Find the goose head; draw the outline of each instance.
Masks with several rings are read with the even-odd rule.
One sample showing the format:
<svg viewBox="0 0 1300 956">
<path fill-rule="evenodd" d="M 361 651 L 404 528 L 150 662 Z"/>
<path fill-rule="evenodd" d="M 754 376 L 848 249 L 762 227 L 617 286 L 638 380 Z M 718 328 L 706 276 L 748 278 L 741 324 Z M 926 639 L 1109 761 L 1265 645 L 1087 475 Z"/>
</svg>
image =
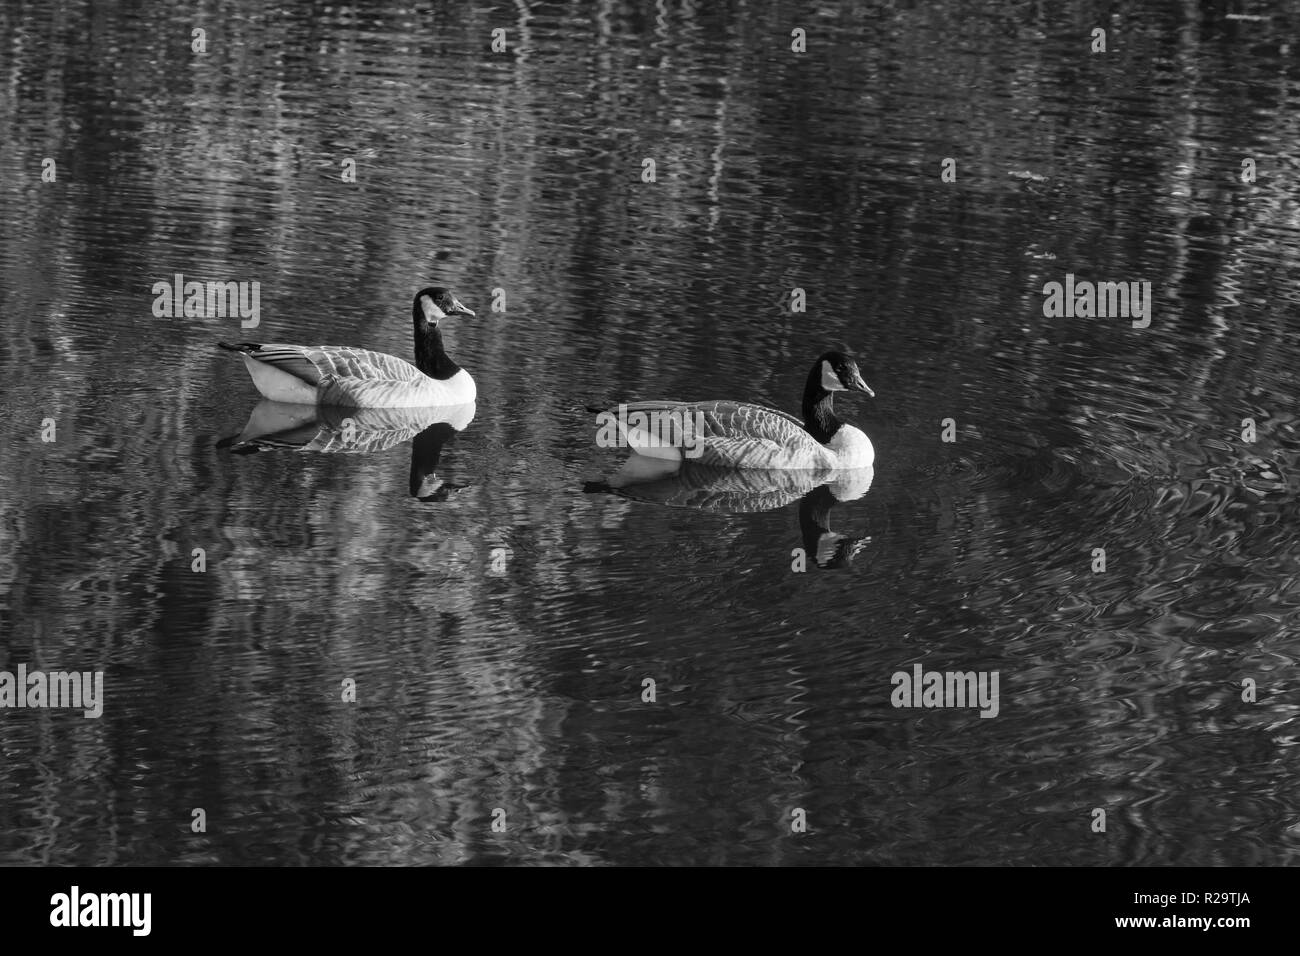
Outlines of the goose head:
<svg viewBox="0 0 1300 956">
<path fill-rule="evenodd" d="M 860 392 L 874 398 L 874 393 L 865 382 L 855 361 L 846 354 L 836 351 L 828 351 L 817 358 L 809 372 L 802 401 L 802 410 L 805 428 L 822 444 L 828 443 L 842 425 L 833 410 L 834 394 L 842 392 Z"/>
<path fill-rule="evenodd" d="M 459 314 L 474 316 L 474 312 L 462 304 L 450 290 L 442 287 L 426 287 L 417 293 L 414 300 L 413 312 L 417 327 L 424 323 L 435 328 L 441 320 L 451 314 Z"/>
<path fill-rule="evenodd" d="M 463 371 L 445 352 L 439 323 L 450 314 L 461 314 L 473 316 L 474 312 L 463 305 L 450 290 L 442 287 L 432 286 L 420 290 L 414 297 L 413 310 L 416 365 L 426 376 L 437 380 L 446 380 Z"/>
<path fill-rule="evenodd" d="M 848 391 L 861 392 L 874 399 L 874 393 L 864 380 L 855 360 L 841 352 L 829 351 L 818 357 L 814 365 L 810 378 L 817 381 L 822 391 L 829 393 Z"/>
</svg>

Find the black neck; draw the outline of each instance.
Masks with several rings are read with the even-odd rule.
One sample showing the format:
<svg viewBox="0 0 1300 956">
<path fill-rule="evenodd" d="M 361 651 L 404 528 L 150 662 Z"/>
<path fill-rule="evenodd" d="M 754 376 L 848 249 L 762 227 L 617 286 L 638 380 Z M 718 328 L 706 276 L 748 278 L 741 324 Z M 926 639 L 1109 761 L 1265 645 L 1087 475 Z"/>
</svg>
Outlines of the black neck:
<svg viewBox="0 0 1300 956">
<path fill-rule="evenodd" d="M 412 445 L 411 464 L 409 480 L 410 496 L 426 500 L 435 492 L 426 493 L 426 483 L 431 477 L 436 480 L 436 472 L 441 451 L 446 442 L 457 433 L 450 423 L 440 422 L 431 425 L 413 438 Z"/>
<path fill-rule="evenodd" d="M 415 329 L 415 346 L 416 364 L 420 371 L 431 378 L 441 380 L 448 379 L 462 369 L 445 353 L 439 325 L 426 321 L 417 303 L 414 317 Z"/>
<path fill-rule="evenodd" d="M 826 444 L 842 424 L 834 414 L 833 405 L 833 394 L 822 387 L 822 369 L 820 361 L 810 370 L 805 389 L 802 404 L 802 412 L 805 428 L 819 443 Z"/>
</svg>

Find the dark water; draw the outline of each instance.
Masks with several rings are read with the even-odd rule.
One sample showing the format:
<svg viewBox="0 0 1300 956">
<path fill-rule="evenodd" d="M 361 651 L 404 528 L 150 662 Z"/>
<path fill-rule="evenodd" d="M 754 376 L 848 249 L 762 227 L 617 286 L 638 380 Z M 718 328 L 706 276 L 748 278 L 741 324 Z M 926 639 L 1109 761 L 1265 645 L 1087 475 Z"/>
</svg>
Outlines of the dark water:
<svg viewBox="0 0 1300 956">
<path fill-rule="evenodd" d="M 1099 19 L 1092 3 L 266 4 L 64 3 L 8 1 L 0 9 L 0 666 L 103 671 L 103 717 L 56 709 L 0 711 L 0 863 L 1287 864 L 1300 853 L 1297 747 L 1300 192 L 1300 5 L 1138 2 Z M 832 346 L 854 351 L 878 397 L 839 404 L 874 440 L 879 458 L 869 493 L 848 502 L 699 485 L 636 497 L 602 490 L 622 453 L 595 447 L 592 405 L 646 398 L 744 398 L 794 411 L 811 358 Z M 413 445 L 401 435 L 356 454 L 217 447 L 243 429 L 258 400 L 241 364 L 213 347 L 217 339 L 349 344 L 409 356 L 411 294 L 440 281 L 479 314 L 452 324 L 448 346 L 479 384 L 473 422 Z M 892 708 L 891 674 L 923 668 L 999 672 L 1000 713 Z M 153 284 L 174 275 L 261 283 L 260 327 L 231 318 L 155 318 Z M 1150 327 L 1121 318 L 1044 318 L 1043 285 L 1067 275 L 1152 285 Z M 792 553 L 830 529 L 826 564 L 795 574 Z M 1089 52 L 1093 27 L 1107 29 L 1107 53 Z M 807 53 L 790 51 L 792 28 L 807 30 Z M 193 28 L 206 28 L 207 53 L 191 52 Z M 787 308 L 794 287 L 806 290 L 807 312 Z"/>
</svg>

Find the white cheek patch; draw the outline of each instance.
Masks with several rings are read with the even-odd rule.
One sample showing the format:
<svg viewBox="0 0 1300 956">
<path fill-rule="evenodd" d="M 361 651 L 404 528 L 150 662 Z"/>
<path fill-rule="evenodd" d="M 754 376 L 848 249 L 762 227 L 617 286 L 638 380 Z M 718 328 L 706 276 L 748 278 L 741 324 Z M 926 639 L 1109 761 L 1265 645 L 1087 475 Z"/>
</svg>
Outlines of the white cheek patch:
<svg viewBox="0 0 1300 956">
<path fill-rule="evenodd" d="M 822 366 L 822 388 L 828 392 L 842 391 L 846 390 L 844 386 L 840 381 L 829 361 L 823 361 Z"/>
<path fill-rule="evenodd" d="M 431 297 L 426 295 L 421 297 L 420 301 L 426 320 L 435 324 L 445 317 L 445 313 L 435 304 Z"/>
</svg>

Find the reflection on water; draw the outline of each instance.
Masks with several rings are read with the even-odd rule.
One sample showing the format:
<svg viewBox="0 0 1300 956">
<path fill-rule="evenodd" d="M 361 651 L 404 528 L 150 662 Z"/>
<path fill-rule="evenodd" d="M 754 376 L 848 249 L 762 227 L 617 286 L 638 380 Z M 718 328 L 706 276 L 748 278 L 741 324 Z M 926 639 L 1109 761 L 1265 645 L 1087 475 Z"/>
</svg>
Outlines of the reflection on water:
<svg viewBox="0 0 1300 956">
<path fill-rule="evenodd" d="M 263 399 L 253 410 L 241 433 L 218 441 L 217 446 L 242 455 L 264 450 L 365 454 L 385 451 L 410 440 L 411 446 L 410 495 L 423 500 L 443 500 L 460 486 L 439 479 L 435 471 L 444 445 L 474 419 L 475 403 L 425 408 L 397 408 L 363 409 L 288 404 Z"/>
<path fill-rule="evenodd" d="M 630 455 L 609 480 L 584 482 L 584 492 L 617 494 L 633 500 L 709 512 L 740 514 L 775 510 L 799 500 L 798 517 L 803 549 L 792 551 L 791 570 L 798 573 L 807 569 L 810 557 L 817 568 L 843 568 L 870 538 L 864 536 L 852 537 L 831 531 L 830 514 L 836 503 L 859 499 L 869 491 L 875 472 L 870 468 L 841 471 L 733 469 Z"/>
<path fill-rule="evenodd" d="M 1218 4 L 1137 4 L 1109 14 L 1110 52 L 1090 54 L 1091 5 L 794 3 L 479 7 L 222 3 L 198 55 L 190 10 L 109 0 L 55 5 L 17 1 L 0 15 L 0 666 L 105 671 L 103 717 L 34 710 L 0 711 L 0 863 L 1295 863 L 1300 842 L 1294 726 L 1300 571 L 1297 525 L 1300 222 L 1291 181 L 1300 161 L 1300 10 L 1287 3 L 1234 19 Z M 618 487 L 585 408 L 635 397 L 742 398 L 791 411 L 810 356 L 832 348 L 854 352 L 879 398 L 852 411 L 878 451 L 869 491 L 855 498 L 819 481 L 682 475 Z M 254 409 L 245 370 L 216 352 L 217 339 L 336 343 L 407 355 L 413 291 L 436 282 L 494 307 L 448 329 L 448 349 L 479 386 L 474 419 L 384 423 Z M 890 707 L 891 674 L 924 669 L 1000 672 L 999 716 Z M 1043 286 L 1066 278 L 1152 284 L 1152 323 L 1043 316 Z M 154 317 L 152 285 L 179 273 L 199 281 L 260 282 L 260 321 Z M 807 53 L 789 50 L 792 24 L 807 29 Z M 809 833 L 789 832 L 793 807 L 807 810 Z M 1089 831 L 1095 807 L 1108 809 L 1107 834 Z M 209 832 L 190 832 L 193 808 L 206 809 Z"/>
</svg>

